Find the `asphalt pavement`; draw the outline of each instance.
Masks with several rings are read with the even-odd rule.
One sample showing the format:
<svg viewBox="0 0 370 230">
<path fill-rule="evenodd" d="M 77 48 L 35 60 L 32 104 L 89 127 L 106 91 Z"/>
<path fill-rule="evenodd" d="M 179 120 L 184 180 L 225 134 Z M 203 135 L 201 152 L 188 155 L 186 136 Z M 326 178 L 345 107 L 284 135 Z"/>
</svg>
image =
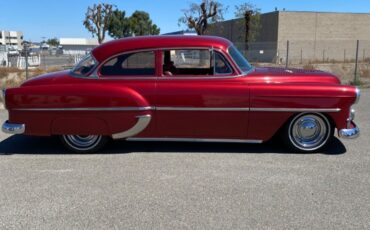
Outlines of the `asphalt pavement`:
<svg viewBox="0 0 370 230">
<path fill-rule="evenodd" d="M 68 153 L 62 147 L 57 138 L 53 138 L 0 135 L 0 229 L 370 229 L 370 90 L 363 90 L 361 101 L 357 108 L 356 120 L 361 129 L 361 136 L 355 140 L 342 140 L 336 139 L 325 152 L 314 154 L 303 154 L 287 153 L 284 148 L 275 142 L 260 145 L 244 144 L 132 142 L 118 141 L 111 143 L 102 153 L 81 155 Z M 0 118 L 1 124 L 7 116 L 6 111 L 0 109 Z"/>
</svg>

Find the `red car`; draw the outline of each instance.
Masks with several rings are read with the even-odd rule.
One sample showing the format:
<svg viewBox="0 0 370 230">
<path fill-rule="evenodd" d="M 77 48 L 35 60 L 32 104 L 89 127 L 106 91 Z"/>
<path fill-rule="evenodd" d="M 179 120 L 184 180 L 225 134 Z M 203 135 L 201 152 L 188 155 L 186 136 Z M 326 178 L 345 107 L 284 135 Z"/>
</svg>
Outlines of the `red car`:
<svg viewBox="0 0 370 230">
<path fill-rule="evenodd" d="M 218 142 L 261 143 L 267 141 L 277 133 L 293 151 L 312 152 L 320 150 L 332 139 L 336 127 L 341 138 L 356 138 L 360 131 L 353 121 L 355 111 L 350 107 L 359 101 L 360 92 L 356 87 L 342 85 L 336 76 L 322 71 L 273 68 L 254 68 L 249 63 L 230 41 L 218 37 L 198 36 L 153 36 L 122 39 L 108 42 L 96 48 L 78 64 L 73 70 L 47 74 L 26 81 L 20 87 L 7 89 L 4 93 L 6 107 L 9 111 L 9 120 L 3 124 L 2 129 L 5 133 L 45 136 L 58 135 L 69 149 L 76 152 L 95 152 L 103 146 L 109 138 L 136 141 L 195 141 Z"/>
</svg>

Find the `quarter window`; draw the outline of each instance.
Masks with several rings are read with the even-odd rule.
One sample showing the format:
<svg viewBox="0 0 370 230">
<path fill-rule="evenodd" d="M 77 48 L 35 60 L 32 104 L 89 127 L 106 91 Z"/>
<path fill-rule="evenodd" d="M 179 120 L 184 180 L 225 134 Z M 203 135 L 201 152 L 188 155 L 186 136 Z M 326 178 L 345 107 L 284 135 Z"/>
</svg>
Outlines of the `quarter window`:
<svg viewBox="0 0 370 230">
<path fill-rule="evenodd" d="M 95 60 L 92 55 L 88 54 L 73 68 L 72 72 L 77 75 L 80 76 L 86 76 L 94 69 L 97 64 Z"/>
<path fill-rule="evenodd" d="M 225 59 L 220 53 L 216 52 L 215 54 L 215 58 L 214 69 L 215 74 L 220 75 L 224 75 L 231 74 L 233 72 L 232 69 L 228 63 Z"/>
<path fill-rule="evenodd" d="M 101 67 L 100 74 L 103 76 L 146 76 L 155 75 L 155 57 L 154 52 L 151 51 L 147 52 L 143 52 L 124 54 L 113 58 L 107 62 Z"/>
</svg>

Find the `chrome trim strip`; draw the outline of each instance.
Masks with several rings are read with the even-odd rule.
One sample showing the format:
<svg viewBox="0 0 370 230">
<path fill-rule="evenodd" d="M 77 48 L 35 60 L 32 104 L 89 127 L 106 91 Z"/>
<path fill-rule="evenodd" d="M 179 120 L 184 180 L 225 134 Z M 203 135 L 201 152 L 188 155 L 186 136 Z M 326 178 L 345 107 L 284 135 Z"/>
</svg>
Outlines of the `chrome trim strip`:
<svg viewBox="0 0 370 230">
<path fill-rule="evenodd" d="M 200 107 L 156 107 L 156 110 L 161 111 L 248 111 L 251 109 L 247 108 L 236 108 L 228 107 L 230 108 L 224 107 L 225 108 L 209 107 L 202 108 Z"/>
<path fill-rule="evenodd" d="M 12 110 L 19 111 L 144 111 L 155 110 L 155 107 L 148 106 L 146 107 L 99 107 L 93 108 L 95 107 L 85 108 L 18 108 Z"/>
<path fill-rule="evenodd" d="M 250 111 L 255 112 L 339 112 L 342 110 L 339 108 L 250 108 Z"/>
<path fill-rule="evenodd" d="M 148 114 L 148 115 L 137 116 L 138 120 L 136 124 L 131 128 L 130 129 L 123 132 L 117 133 L 112 135 L 112 138 L 115 139 L 121 139 L 137 135 L 138 134 L 144 130 L 149 124 L 151 120 L 151 115 Z"/>
<path fill-rule="evenodd" d="M 152 141 L 179 142 L 213 142 L 232 143 L 252 143 L 259 144 L 264 142 L 261 140 L 254 140 L 234 139 L 215 139 L 195 138 L 128 138 L 125 140 L 130 141 Z"/>
<path fill-rule="evenodd" d="M 16 124 L 10 123 L 7 121 L 3 123 L 2 128 L 2 132 L 9 134 L 23 134 L 25 131 L 25 124 Z"/>
<path fill-rule="evenodd" d="M 148 106 L 144 107 L 95 107 L 97 108 L 92 107 L 88 108 L 89 107 L 83 108 L 16 108 L 12 110 L 19 111 L 148 111 L 152 110 L 165 111 L 226 111 L 235 112 L 240 111 L 240 112 L 244 111 L 261 112 L 339 112 L 342 110 L 339 108 L 258 108 L 236 107 L 204 107 L 206 108 L 198 107 L 161 107 Z"/>
<path fill-rule="evenodd" d="M 355 104 L 357 104 L 359 101 L 361 96 L 361 92 L 359 88 L 357 86 L 356 88 L 356 99 L 354 103 Z"/>
</svg>

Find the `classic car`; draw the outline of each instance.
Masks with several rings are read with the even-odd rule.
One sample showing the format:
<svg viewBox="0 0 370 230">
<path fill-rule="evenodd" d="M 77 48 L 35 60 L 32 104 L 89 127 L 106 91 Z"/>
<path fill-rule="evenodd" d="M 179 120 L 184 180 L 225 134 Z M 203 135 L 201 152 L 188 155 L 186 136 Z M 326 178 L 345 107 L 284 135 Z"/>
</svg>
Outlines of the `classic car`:
<svg viewBox="0 0 370 230">
<path fill-rule="evenodd" d="M 341 84 L 339 79 L 330 73 L 314 70 L 286 69 L 265 67 L 261 68 L 253 67 L 230 41 L 222 38 L 209 36 L 145 36 L 115 40 L 105 43 L 94 49 L 71 70 L 47 74 L 25 81 L 20 87 L 7 89 L 4 94 L 6 108 L 9 112 L 9 120 L 3 124 L 2 129 L 5 133 L 44 136 L 57 135 L 69 150 L 82 153 L 99 151 L 109 139 L 125 139 L 129 141 L 175 141 L 261 143 L 277 136 L 294 152 L 315 152 L 320 150 L 332 140 L 336 128 L 340 138 L 356 138 L 359 134 L 359 129 L 354 122 L 355 112 L 351 106 L 359 101 L 360 93 L 358 88 Z"/>
</svg>

